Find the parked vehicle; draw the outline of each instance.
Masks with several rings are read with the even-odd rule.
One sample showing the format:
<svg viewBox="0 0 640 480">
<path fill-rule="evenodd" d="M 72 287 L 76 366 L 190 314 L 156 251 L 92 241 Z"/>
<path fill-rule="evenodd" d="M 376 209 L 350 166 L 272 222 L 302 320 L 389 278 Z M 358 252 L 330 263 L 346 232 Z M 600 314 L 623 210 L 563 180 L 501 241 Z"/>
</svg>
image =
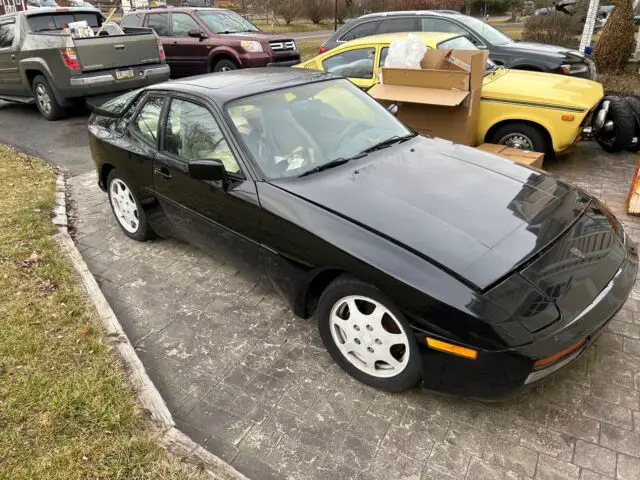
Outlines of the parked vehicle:
<svg viewBox="0 0 640 480">
<path fill-rule="evenodd" d="M 316 316 L 323 342 L 336 362 L 350 375 L 376 388 L 399 392 L 422 381 L 424 388 L 463 396 L 493 398 L 519 392 L 570 363 L 588 348 L 627 299 L 639 269 L 636 248 L 616 218 L 598 200 L 552 176 L 472 148 L 414 134 L 374 100 L 345 79 L 305 69 L 255 69 L 195 77 L 145 88 L 96 108 L 89 124 L 91 149 L 101 188 L 105 190 L 122 231 L 135 240 L 145 240 L 155 234 L 180 237 L 230 261 L 237 258 L 267 277 L 300 317 Z"/>
<path fill-rule="evenodd" d="M 63 117 L 66 108 L 87 97 L 129 90 L 169 79 L 169 67 L 165 64 L 163 46 L 151 29 L 125 29 L 124 35 L 111 35 L 105 30 L 103 35 L 85 38 L 73 38 L 68 34 L 63 34 L 63 28 L 70 22 L 85 21 L 97 32 L 106 18 L 94 8 L 43 8 L 0 17 L 0 99 L 11 101 L 36 104 L 41 114 L 50 121 Z"/>
<path fill-rule="evenodd" d="M 490 58 L 496 65 L 517 69 L 569 75 L 584 78 L 594 79 L 596 74 L 595 63 L 580 52 L 563 47 L 527 42 L 516 41 L 492 26 L 479 19 L 458 13 L 443 13 L 439 11 L 424 11 L 408 12 L 404 11 L 371 14 L 362 16 L 338 29 L 320 48 L 320 54 L 349 41 L 378 34 L 419 31 L 453 33 L 466 36 L 477 48 L 488 49 Z"/>
<path fill-rule="evenodd" d="M 489 61 L 483 83 L 476 140 L 478 144 L 486 142 L 507 145 L 511 147 L 548 153 L 554 152 L 559 153 L 566 149 L 581 135 L 583 127 L 589 125 L 592 113 L 597 109 L 603 97 L 603 89 L 600 83 L 579 78 L 561 77 L 540 72 L 531 72 L 501 68 Z M 383 66 L 391 42 L 395 39 L 403 39 L 408 34 L 389 34 L 363 38 L 345 43 L 338 47 L 299 65 L 298 67 L 323 70 L 347 77 L 358 86 L 367 90 L 378 82 L 373 70 Z M 414 33 L 430 48 L 477 49 L 465 36 L 448 33 Z M 635 128 L 632 123 L 621 135 L 627 135 L 626 144 L 618 149 L 625 149 L 634 134 Z"/>
<path fill-rule="evenodd" d="M 233 11 L 215 8 L 196 8 L 174 8 L 132 11 L 126 14 L 122 21 L 123 26 L 142 26 L 153 28 L 162 41 L 171 70 L 172 77 L 181 77 L 205 73 L 264 66 L 289 66 L 299 63 L 300 57 L 295 41 L 291 38 L 262 32 L 250 22 Z"/>
<path fill-rule="evenodd" d="M 59 7 L 55 0 L 28 0 L 27 5 L 27 9 L 37 9 L 44 8 Z"/>
</svg>

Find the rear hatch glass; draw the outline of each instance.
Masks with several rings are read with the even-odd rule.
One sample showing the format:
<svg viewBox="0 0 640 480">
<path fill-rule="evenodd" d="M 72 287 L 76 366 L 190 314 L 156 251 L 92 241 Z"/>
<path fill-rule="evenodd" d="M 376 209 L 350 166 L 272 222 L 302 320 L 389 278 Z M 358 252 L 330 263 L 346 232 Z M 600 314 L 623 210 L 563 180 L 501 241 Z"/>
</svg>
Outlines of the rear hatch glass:
<svg viewBox="0 0 640 480">
<path fill-rule="evenodd" d="M 100 13 L 84 12 L 62 12 L 58 13 L 52 13 L 37 15 L 30 15 L 26 18 L 31 32 L 41 32 L 61 30 L 69 23 L 81 21 L 86 21 L 89 26 L 96 28 L 101 25 L 102 17 Z"/>
</svg>

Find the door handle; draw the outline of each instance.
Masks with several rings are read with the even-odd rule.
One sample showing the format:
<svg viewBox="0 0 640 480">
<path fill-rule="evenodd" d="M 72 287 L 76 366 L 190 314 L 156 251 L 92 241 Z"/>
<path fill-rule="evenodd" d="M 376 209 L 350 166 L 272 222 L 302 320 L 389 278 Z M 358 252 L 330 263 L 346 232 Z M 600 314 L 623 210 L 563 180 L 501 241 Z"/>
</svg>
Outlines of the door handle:
<svg viewBox="0 0 640 480">
<path fill-rule="evenodd" d="M 166 167 L 162 167 L 160 168 L 155 168 L 154 171 L 155 174 L 160 176 L 166 180 L 168 180 L 172 178 L 172 176 L 169 171 Z"/>
</svg>

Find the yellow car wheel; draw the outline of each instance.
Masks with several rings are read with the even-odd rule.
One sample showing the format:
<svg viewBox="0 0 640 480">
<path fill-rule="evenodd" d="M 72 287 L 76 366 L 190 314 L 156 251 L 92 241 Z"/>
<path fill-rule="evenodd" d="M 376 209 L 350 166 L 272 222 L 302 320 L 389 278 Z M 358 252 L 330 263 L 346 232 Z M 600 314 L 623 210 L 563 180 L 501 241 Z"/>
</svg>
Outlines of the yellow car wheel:
<svg viewBox="0 0 640 480">
<path fill-rule="evenodd" d="M 512 148 L 545 153 L 549 153 L 552 148 L 547 134 L 537 127 L 525 122 L 514 121 L 506 123 L 497 128 L 488 140 L 491 143 L 505 145 Z"/>
</svg>

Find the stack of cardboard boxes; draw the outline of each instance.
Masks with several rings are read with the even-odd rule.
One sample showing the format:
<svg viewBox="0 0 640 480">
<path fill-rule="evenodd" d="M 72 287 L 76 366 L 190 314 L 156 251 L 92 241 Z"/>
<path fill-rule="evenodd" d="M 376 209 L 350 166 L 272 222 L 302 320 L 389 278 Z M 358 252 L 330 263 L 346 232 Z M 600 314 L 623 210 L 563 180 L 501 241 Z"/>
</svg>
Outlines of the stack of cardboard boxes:
<svg viewBox="0 0 640 480">
<path fill-rule="evenodd" d="M 418 132 L 450 140 L 454 142 L 476 147 L 483 140 L 477 138 L 478 124 L 482 86 L 488 52 L 477 50 L 452 50 L 430 49 L 425 54 L 418 69 L 392 68 L 383 68 L 378 73 L 380 82 L 368 91 L 371 96 L 386 105 L 398 104 L 397 116 L 400 120 Z M 544 154 L 536 152 L 527 152 L 503 146 L 483 144 L 479 148 L 534 167 L 541 168 Z"/>
</svg>

